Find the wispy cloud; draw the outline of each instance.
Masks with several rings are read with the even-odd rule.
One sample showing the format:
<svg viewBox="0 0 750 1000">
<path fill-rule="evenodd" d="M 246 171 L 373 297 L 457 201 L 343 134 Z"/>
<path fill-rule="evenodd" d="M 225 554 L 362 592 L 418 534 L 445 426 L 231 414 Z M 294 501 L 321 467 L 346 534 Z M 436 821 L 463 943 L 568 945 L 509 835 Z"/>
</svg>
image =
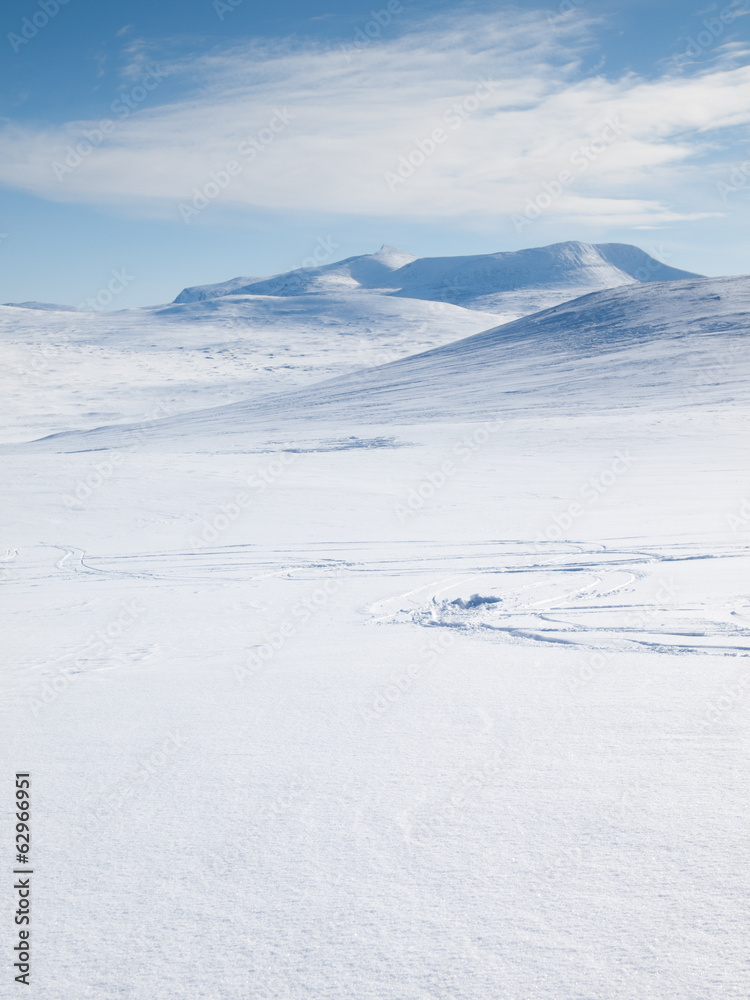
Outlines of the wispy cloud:
<svg viewBox="0 0 750 1000">
<path fill-rule="evenodd" d="M 50 199 L 129 206 L 171 218 L 233 160 L 242 168 L 217 195 L 222 204 L 375 216 L 468 218 L 510 215 L 570 166 L 572 156 L 599 137 L 610 119 L 622 128 L 608 150 L 591 158 L 549 210 L 571 220 L 600 218 L 645 227 L 697 217 L 717 210 L 712 183 L 699 184 L 709 158 L 720 159 L 738 127 L 750 123 L 748 52 L 731 43 L 712 51 L 710 63 L 678 71 L 665 64 L 662 74 L 646 79 L 632 74 L 616 79 L 582 73 L 582 59 L 592 41 L 584 11 L 554 27 L 539 13 L 457 16 L 454 21 L 424 22 L 355 52 L 313 44 L 249 44 L 158 67 L 184 86 L 182 99 L 159 105 L 153 100 L 117 124 L 75 170 L 58 177 L 53 167 L 97 122 L 70 122 L 42 128 L 7 121 L 0 129 L 0 182 Z M 293 117 L 283 130 L 258 141 L 279 110 Z M 149 63 L 136 44 L 134 80 Z"/>
</svg>

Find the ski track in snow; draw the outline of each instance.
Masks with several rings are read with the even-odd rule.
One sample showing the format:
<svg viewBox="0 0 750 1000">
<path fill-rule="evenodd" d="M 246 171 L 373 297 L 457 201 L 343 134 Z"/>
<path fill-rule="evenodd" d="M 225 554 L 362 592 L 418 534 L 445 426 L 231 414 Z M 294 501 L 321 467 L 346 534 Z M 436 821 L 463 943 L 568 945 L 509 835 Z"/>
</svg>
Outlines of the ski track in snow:
<svg viewBox="0 0 750 1000">
<path fill-rule="evenodd" d="M 269 279 L 187 289 L 180 304 L 105 316 L 0 307 L 9 381 L 5 463 L 8 521 L 0 562 L 8 650 L 2 675 L 4 759 L 34 774 L 34 853 L 43 880 L 34 920 L 43 959 L 33 993 L 42 1000 L 133 998 L 325 1000 L 522 1000 L 741 1000 L 747 989 L 747 706 L 750 689 L 750 499 L 747 476 L 750 280 L 743 278 L 636 283 L 646 255 L 631 248 L 566 245 L 515 254 L 419 261 L 393 251 Z M 501 328 L 493 309 L 526 315 L 582 286 L 612 288 Z M 584 491 L 607 474 L 610 482 L 588 502 Z M 681 277 L 653 261 L 649 276 Z M 631 456 L 614 475 L 615 453 Z"/>
<path fill-rule="evenodd" d="M 468 545 L 425 544 L 421 553 L 414 544 L 382 546 L 365 543 L 328 546 L 336 551 L 335 558 L 304 557 L 302 552 L 265 551 L 262 545 L 233 545 L 194 551 L 176 551 L 100 556 L 70 546 L 60 558 L 51 557 L 55 569 L 65 577 L 86 580 L 169 582 L 175 584 L 253 583 L 274 578 L 320 582 L 340 573 L 349 580 L 378 577 L 405 579 L 411 576 L 449 574 L 394 596 L 386 597 L 362 609 L 368 620 L 376 624 L 408 624 L 421 627 L 458 629 L 487 640 L 539 643 L 563 643 L 584 648 L 750 656 L 750 595 L 738 595 L 734 606 L 717 607 L 681 599 L 643 602 L 643 593 L 668 570 L 706 560 L 750 562 L 750 545 L 720 546 L 708 551 L 688 543 L 649 549 L 597 544 L 589 546 L 570 544 L 560 553 L 558 545 L 548 544 L 549 553 L 539 551 L 539 545 L 522 541 Z M 3 580 L 6 585 L 53 580 L 44 552 L 60 550 L 55 546 L 41 546 L 21 554 Z M 615 604 L 609 600 L 617 592 L 631 598 Z M 471 594 L 477 596 L 476 606 L 461 606 Z"/>
</svg>

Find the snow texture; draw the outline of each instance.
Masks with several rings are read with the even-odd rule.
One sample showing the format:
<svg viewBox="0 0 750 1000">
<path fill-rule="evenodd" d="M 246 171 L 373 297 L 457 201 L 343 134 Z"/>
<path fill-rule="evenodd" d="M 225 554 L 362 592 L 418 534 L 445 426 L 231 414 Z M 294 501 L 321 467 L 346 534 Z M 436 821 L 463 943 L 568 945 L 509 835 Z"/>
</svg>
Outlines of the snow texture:
<svg viewBox="0 0 750 1000">
<path fill-rule="evenodd" d="M 748 994 L 748 706 L 750 699 L 749 278 L 627 281 L 503 325 L 474 308 L 485 292 L 456 305 L 365 288 L 222 296 L 105 316 L 0 308 L 6 368 L 24 367 L 3 448 L 5 525 L 0 574 L 6 619 L 0 744 L 9 767 L 32 772 L 34 998 L 45 1000 L 187 998 L 194 1000 L 379 1000 L 744 999 Z M 421 266 L 388 251 L 366 266 L 345 261 L 335 280 L 373 281 Z M 605 264 L 625 273 L 637 254 L 608 250 Z M 2 843 L 11 844 L 10 812 L 0 817 Z M 386 345 L 398 355 L 385 364 L 372 356 Z"/>
</svg>

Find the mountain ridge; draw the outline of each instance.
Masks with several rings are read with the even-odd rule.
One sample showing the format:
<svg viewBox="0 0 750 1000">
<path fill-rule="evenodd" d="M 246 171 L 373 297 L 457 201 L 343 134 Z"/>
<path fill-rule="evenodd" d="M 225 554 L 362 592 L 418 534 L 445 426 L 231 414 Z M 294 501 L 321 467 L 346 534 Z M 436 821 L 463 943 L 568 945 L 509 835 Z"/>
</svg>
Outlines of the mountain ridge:
<svg viewBox="0 0 750 1000">
<path fill-rule="evenodd" d="M 587 293 L 621 285 L 703 277 L 695 273 L 673 268 L 631 244 L 586 244 L 574 240 L 543 247 L 478 255 L 418 258 L 385 244 L 377 253 L 356 256 L 315 267 L 300 268 L 265 278 L 235 278 L 223 283 L 184 288 L 174 300 L 176 304 L 234 295 L 269 295 L 283 297 L 339 291 L 376 291 L 389 296 L 415 298 L 443 302 L 488 312 L 526 314 Z"/>
<path fill-rule="evenodd" d="M 343 421 L 349 426 L 420 423 L 433 421 L 599 414 L 621 411 L 650 412 L 750 404 L 750 351 L 746 350 L 750 321 L 750 275 L 632 286 L 601 291 L 431 350 L 382 365 L 329 379 L 288 393 L 187 413 L 149 425 L 149 447 L 187 439 L 203 447 L 242 450 L 243 435 L 263 429 L 277 432 L 291 420 L 314 426 Z M 75 451 L 119 447 L 139 424 L 57 435 L 23 446 L 22 450 Z"/>
</svg>

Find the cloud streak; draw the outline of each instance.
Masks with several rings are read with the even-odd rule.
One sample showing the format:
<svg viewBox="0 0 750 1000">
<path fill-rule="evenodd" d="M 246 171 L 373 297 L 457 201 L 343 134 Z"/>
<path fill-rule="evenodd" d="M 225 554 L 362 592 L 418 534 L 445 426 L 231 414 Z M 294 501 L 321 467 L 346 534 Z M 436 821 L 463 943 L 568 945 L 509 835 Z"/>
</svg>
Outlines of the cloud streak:
<svg viewBox="0 0 750 1000">
<path fill-rule="evenodd" d="M 621 123 L 622 133 L 606 152 L 591 158 L 548 211 L 566 219 L 653 226 L 695 218 L 718 210 L 712 183 L 701 184 L 706 158 L 720 160 L 739 126 L 750 124 L 748 53 L 733 43 L 715 48 L 711 62 L 689 73 L 668 68 L 649 80 L 632 74 L 615 80 L 582 73 L 582 59 L 591 45 L 591 23 L 583 13 L 555 28 L 539 13 L 519 12 L 512 15 L 473 15 L 420 23 L 348 55 L 341 48 L 309 44 L 250 44 L 159 67 L 184 86 L 184 98 L 132 111 L 69 174 L 53 168 L 98 122 L 69 122 L 41 128 L 7 121 L 1 128 L 0 183 L 50 199 L 120 207 L 180 220 L 180 209 L 232 160 L 241 167 L 215 198 L 224 205 L 404 218 L 483 219 L 513 215 L 569 166 L 576 152 L 595 142 L 611 119 Z M 281 111 L 289 121 L 284 129 L 271 135 L 268 125 Z"/>
</svg>

